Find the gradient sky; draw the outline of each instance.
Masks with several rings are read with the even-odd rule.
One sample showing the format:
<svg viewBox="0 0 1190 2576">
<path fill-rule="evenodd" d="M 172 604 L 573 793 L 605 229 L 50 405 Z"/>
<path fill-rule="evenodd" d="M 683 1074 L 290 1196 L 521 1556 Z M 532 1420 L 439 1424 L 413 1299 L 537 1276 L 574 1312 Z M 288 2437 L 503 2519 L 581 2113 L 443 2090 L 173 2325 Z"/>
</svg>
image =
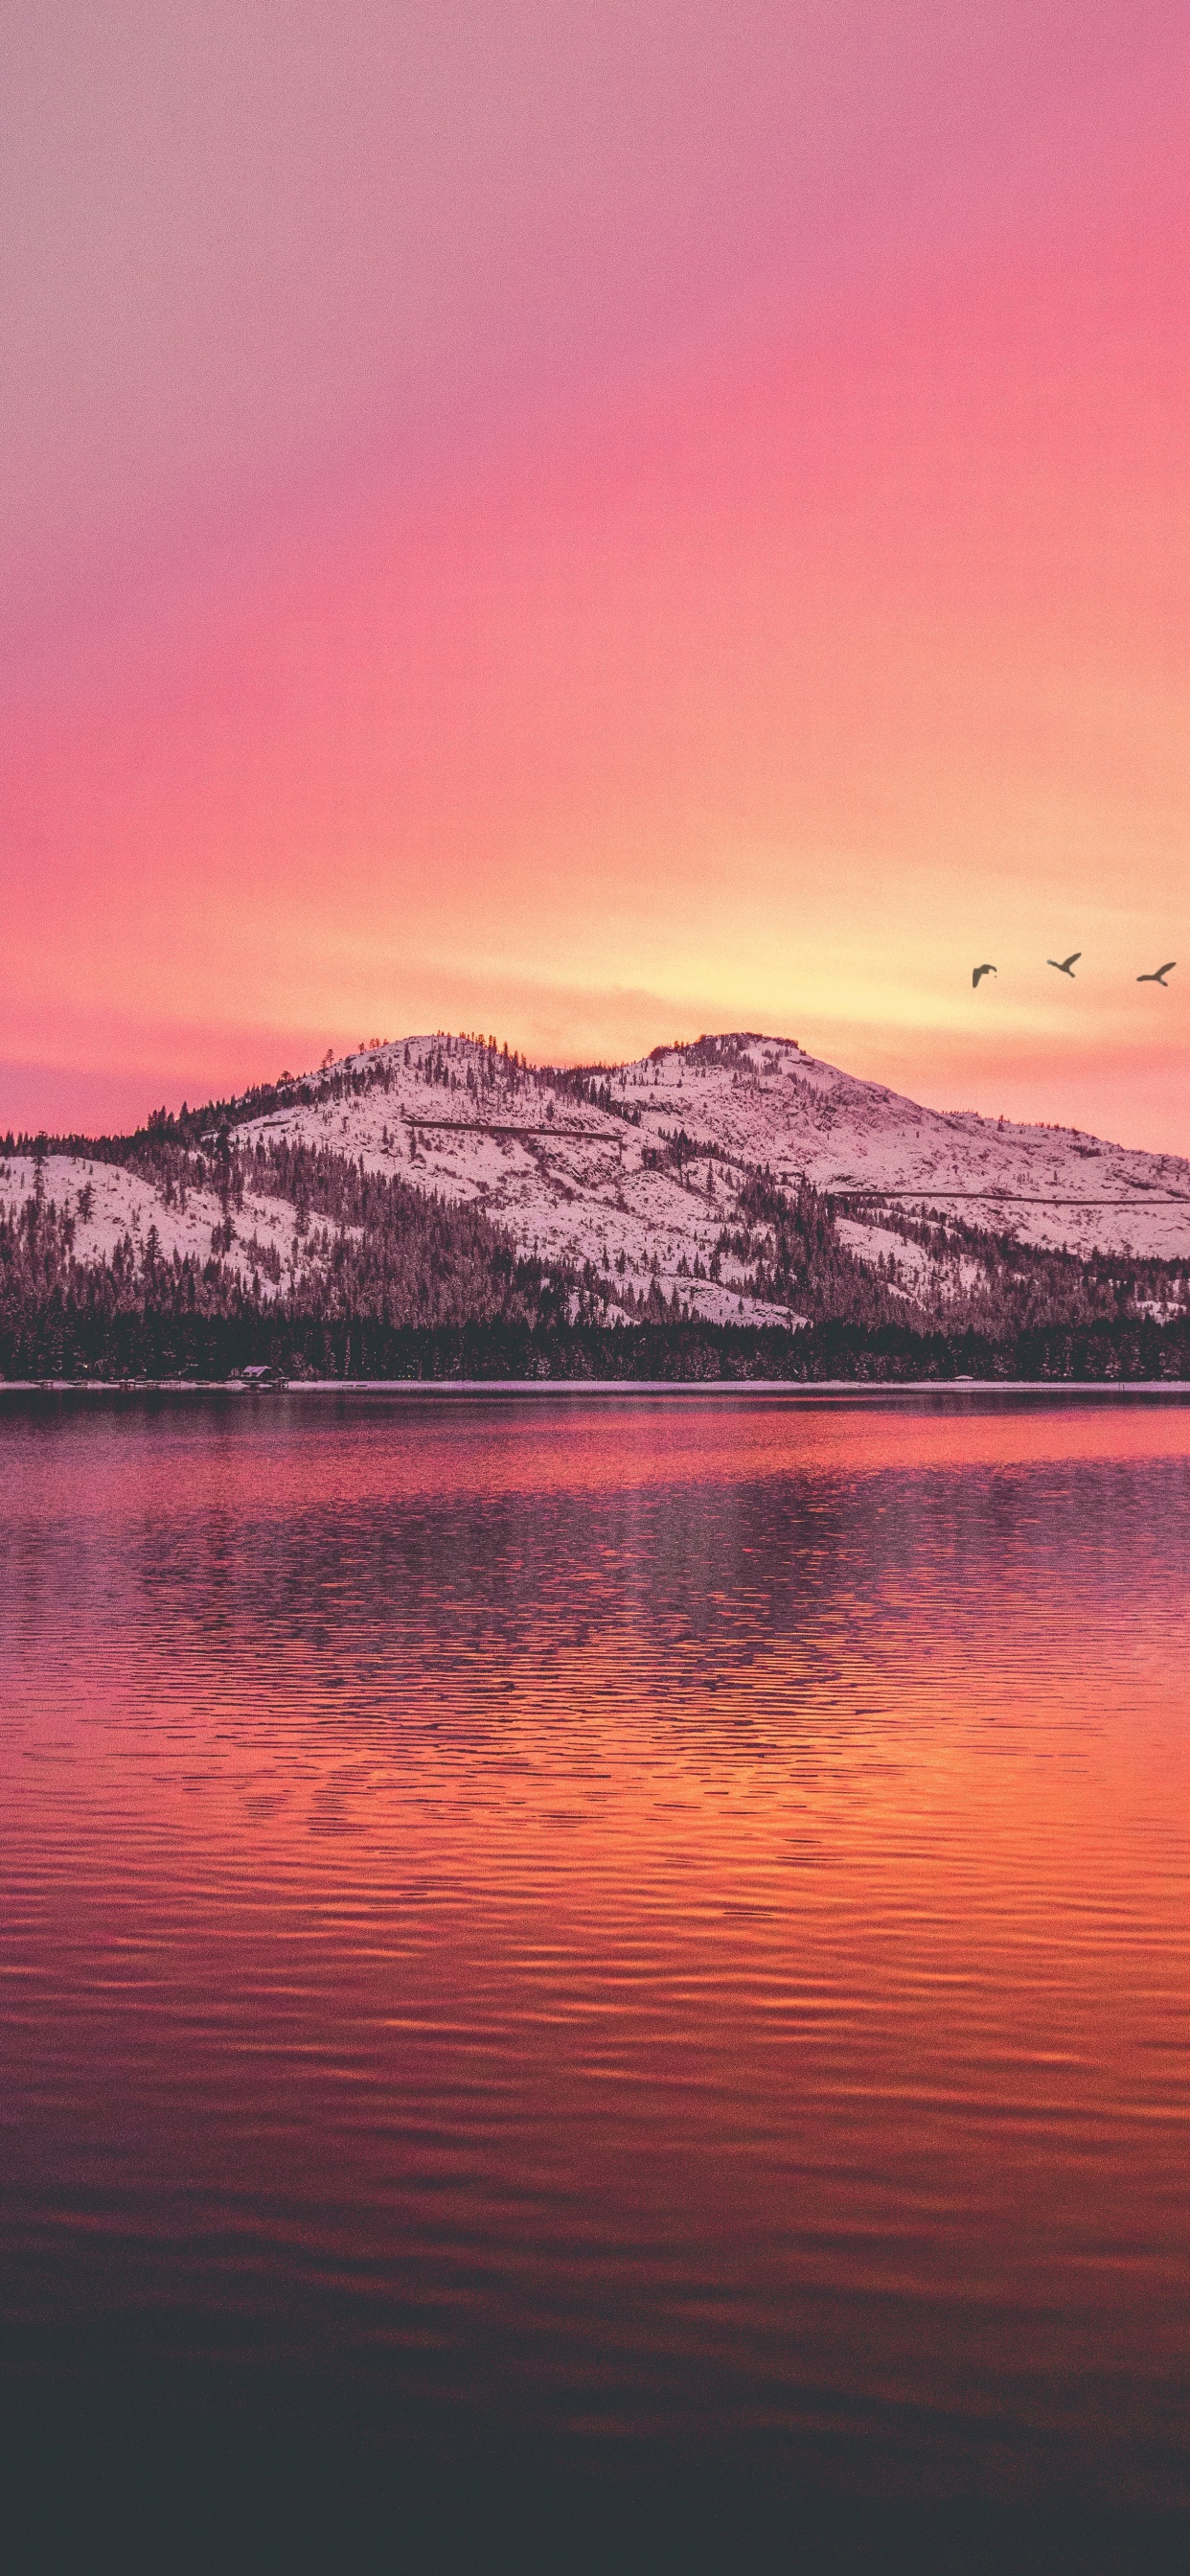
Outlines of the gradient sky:
<svg viewBox="0 0 1190 2576">
<path fill-rule="evenodd" d="M 1081 0 L 533 0 L 209 0 L 44 0 L 7 27 L 0 135 L 1 1124 L 95 1127 L 316 1060 L 326 1047 L 433 1025 L 490 1029 L 537 1056 L 616 1055 L 716 1027 L 771 1029 L 937 1104 L 1054 1119 L 1190 1153 L 1190 590 L 1187 120 L 1190 22 L 1184 7 Z M 1166 994 L 1132 979 L 1167 956 L 1185 957 Z M 1079 947 L 1080 981 L 1063 985 L 1042 961 Z M 973 962 L 1001 970 L 971 994 Z"/>
</svg>

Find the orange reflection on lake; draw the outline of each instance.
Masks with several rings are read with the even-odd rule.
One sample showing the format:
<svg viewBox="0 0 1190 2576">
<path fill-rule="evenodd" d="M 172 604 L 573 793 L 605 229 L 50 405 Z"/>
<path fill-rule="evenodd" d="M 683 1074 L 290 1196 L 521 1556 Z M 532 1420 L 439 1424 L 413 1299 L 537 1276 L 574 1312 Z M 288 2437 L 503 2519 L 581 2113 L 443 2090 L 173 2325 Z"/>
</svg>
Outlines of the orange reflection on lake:
<svg viewBox="0 0 1190 2576">
<path fill-rule="evenodd" d="M 80 2385 L 120 2365 L 217 2403 L 342 2421 L 345 2438 L 596 2458 L 611 2478 L 644 2442 L 701 2446 L 795 2482 L 863 2493 L 1188 2503 L 1190 1879 L 1185 1710 L 1190 1410 L 1184 1402 L 589 1397 L 544 1395 L 11 1408 L 3 1521 L 5 2062 L 13 2162 L 0 2198 L 8 2368 Z"/>
</svg>

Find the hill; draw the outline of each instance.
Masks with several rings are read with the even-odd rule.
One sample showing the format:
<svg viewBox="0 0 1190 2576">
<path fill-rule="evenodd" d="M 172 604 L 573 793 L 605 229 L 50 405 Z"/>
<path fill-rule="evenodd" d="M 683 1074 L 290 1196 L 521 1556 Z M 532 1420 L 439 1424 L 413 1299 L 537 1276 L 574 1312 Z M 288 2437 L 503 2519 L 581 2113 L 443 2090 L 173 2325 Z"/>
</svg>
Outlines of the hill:
<svg viewBox="0 0 1190 2576">
<path fill-rule="evenodd" d="M 372 1323 L 396 1333 L 481 1326 L 617 1328 L 684 1324 L 781 1334 L 825 1324 L 1005 1340 L 1037 1329 L 1183 1323 L 1190 1305 L 1190 1162 L 1111 1145 L 1077 1132 L 937 1113 L 807 1056 L 793 1041 L 736 1033 L 660 1049 L 630 1064 L 563 1069 L 533 1066 L 491 1039 L 437 1033 L 381 1044 L 234 1099 L 153 1117 L 132 1137 L 9 1139 L 0 1151 L 0 1307 L 7 1319 L 6 1374 L 35 1361 L 53 1313 L 90 1317 L 94 1343 L 102 1316 L 196 1318 L 288 1327 Z"/>
</svg>

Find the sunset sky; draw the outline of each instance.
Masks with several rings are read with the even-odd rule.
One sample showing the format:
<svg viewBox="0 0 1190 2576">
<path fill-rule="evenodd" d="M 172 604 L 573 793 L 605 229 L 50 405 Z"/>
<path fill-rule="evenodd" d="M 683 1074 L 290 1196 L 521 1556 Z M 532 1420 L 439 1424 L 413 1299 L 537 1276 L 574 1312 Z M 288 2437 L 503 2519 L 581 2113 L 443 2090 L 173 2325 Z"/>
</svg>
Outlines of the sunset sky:
<svg viewBox="0 0 1190 2576">
<path fill-rule="evenodd" d="M 1056 1120 L 1190 1153 L 1190 274 L 1186 161 L 1190 13 L 1156 0 L 604 0 L 41 0 L 7 26 L 0 117 L 0 622 L 0 1125 L 99 1128 L 412 1028 L 483 1028 L 538 1057 L 610 1057 L 715 1028 L 771 1030 L 936 1104 Z M 1061 982 L 1043 961 L 1079 948 L 1079 981 Z M 1182 957 L 1167 994 L 1134 977 Z"/>
</svg>

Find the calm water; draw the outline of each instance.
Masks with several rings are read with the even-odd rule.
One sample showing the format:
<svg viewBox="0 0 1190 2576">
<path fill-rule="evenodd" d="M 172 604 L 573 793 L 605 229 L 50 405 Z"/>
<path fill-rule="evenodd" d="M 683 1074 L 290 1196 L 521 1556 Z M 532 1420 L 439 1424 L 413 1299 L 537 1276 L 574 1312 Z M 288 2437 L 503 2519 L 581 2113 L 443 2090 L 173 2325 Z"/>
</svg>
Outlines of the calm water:
<svg viewBox="0 0 1190 2576">
<path fill-rule="evenodd" d="M 1187 1402 L 557 1395 L 0 1401 L 0 1869 L 0 2353 L 15 2451 L 87 2486 L 131 2442 L 149 2461 L 190 2440 L 209 2485 L 234 2453 L 445 2496 L 533 2493 L 801 2510 L 1090 2512 L 1125 2534 L 1190 2503 L 1190 1599 L 1190 1406 Z"/>
</svg>

